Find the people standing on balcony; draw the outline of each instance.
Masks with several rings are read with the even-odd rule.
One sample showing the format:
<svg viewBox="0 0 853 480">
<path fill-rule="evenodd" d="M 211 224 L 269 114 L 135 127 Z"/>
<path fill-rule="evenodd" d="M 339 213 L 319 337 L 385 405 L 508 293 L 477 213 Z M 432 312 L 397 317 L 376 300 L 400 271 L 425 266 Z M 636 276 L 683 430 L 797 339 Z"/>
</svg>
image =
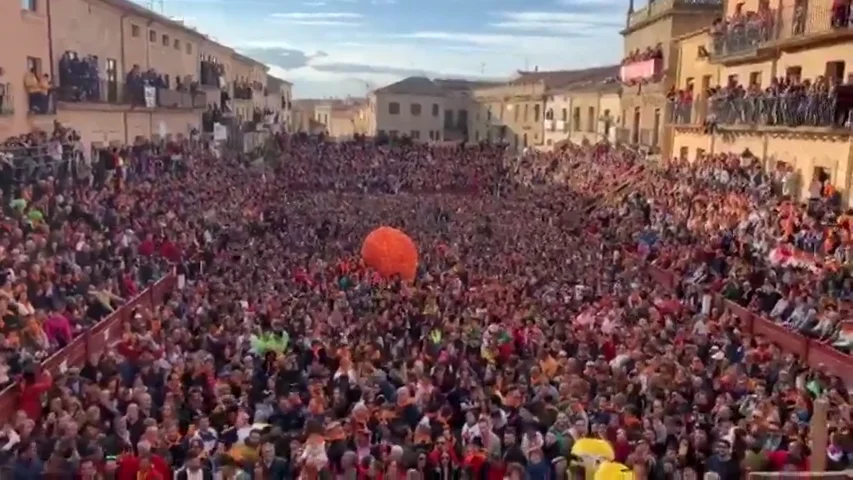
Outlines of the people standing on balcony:
<svg viewBox="0 0 853 480">
<path fill-rule="evenodd" d="M 66 51 L 60 59 L 59 64 L 59 96 L 62 101 L 77 102 L 87 101 L 92 102 L 100 100 L 100 88 L 99 59 L 94 55 L 88 55 L 82 60 L 75 51 Z"/>
<path fill-rule="evenodd" d="M 851 7 L 853 7 L 853 2 L 850 0 L 833 0 L 832 9 L 832 16 L 831 25 L 835 28 L 850 28 L 850 17 Z"/>
</svg>

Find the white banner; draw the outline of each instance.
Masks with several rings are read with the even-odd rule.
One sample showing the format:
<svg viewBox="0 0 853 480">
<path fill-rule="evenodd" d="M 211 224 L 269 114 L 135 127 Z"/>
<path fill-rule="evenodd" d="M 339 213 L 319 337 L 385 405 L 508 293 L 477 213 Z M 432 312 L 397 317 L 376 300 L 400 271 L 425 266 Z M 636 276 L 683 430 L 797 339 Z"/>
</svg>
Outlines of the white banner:
<svg viewBox="0 0 853 480">
<path fill-rule="evenodd" d="M 144 86 L 144 94 L 145 106 L 148 108 L 156 108 L 156 88 L 152 86 Z"/>
<path fill-rule="evenodd" d="M 226 126 L 220 123 L 214 123 L 213 130 L 213 137 L 215 141 L 222 141 L 227 140 L 228 134 Z"/>
</svg>

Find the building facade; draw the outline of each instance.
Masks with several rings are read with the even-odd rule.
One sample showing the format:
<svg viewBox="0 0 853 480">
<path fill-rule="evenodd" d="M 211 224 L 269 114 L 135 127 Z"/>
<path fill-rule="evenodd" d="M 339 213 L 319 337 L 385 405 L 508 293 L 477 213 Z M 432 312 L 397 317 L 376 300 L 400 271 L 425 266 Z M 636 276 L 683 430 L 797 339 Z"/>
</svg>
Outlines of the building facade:
<svg viewBox="0 0 853 480">
<path fill-rule="evenodd" d="M 49 107 L 46 111 L 30 111 L 27 92 L 24 85 L 25 74 L 33 67 L 38 75 L 48 74 L 52 79 L 53 73 L 50 57 L 47 11 L 44 4 L 40 2 L 33 4 L 31 8 L 22 8 L 21 2 L 3 2 L 0 6 L 0 14 L 4 20 L 0 35 L 2 42 L 0 49 L 0 123 L 0 138 L 22 133 L 35 128 L 46 128 L 51 125 L 55 117 Z"/>
<path fill-rule="evenodd" d="M 265 97 L 265 103 L 263 109 L 265 114 L 269 119 L 269 123 L 282 126 L 285 131 L 289 131 L 292 125 L 291 120 L 292 84 L 284 80 L 271 76 L 267 76 L 266 81 L 266 87 L 264 91 Z"/>
<path fill-rule="evenodd" d="M 410 77 L 372 92 L 368 95 L 368 102 L 372 119 L 369 126 L 369 131 L 372 136 L 408 137 L 415 141 L 440 141 L 444 140 L 445 110 L 445 92 L 431 80 L 424 77 Z"/>
<path fill-rule="evenodd" d="M 722 14 L 723 0 L 666 0 L 650 1 L 647 6 L 635 11 L 633 0 L 630 0 L 625 27 L 621 32 L 624 39 L 624 56 L 620 70 L 620 79 L 623 83 L 620 120 L 616 136 L 618 141 L 653 149 L 660 149 L 669 146 L 670 131 L 665 130 L 665 114 L 667 106 L 667 95 L 674 84 L 679 51 L 677 37 L 709 25 Z"/>
<path fill-rule="evenodd" d="M 202 131 L 202 113 L 214 105 L 227 108 L 234 91 L 223 80 L 233 76 L 235 59 L 244 62 L 245 58 L 184 24 L 159 15 L 129 0 L 65 0 L 59 1 L 27 1 L 5 6 L 3 34 L 9 37 L 0 52 L 3 69 L 0 75 L 0 135 L 15 135 L 36 128 L 51 130 L 55 120 L 79 131 L 84 144 L 132 143 L 137 137 L 150 138 L 158 136 L 185 135 L 194 130 Z M 259 81 L 265 78 L 266 67 L 249 58 L 251 67 L 248 78 Z M 211 57 L 217 61 L 216 75 L 210 75 L 206 64 Z M 264 105 L 262 84 L 258 101 Z"/>
<path fill-rule="evenodd" d="M 671 155 L 693 161 L 706 153 L 751 154 L 771 170 L 789 169 L 795 173 L 800 197 L 805 199 L 812 181 L 829 181 L 850 205 L 849 191 L 853 183 L 853 137 L 846 123 L 851 106 L 844 103 L 850 92 L 849 81 L 853 71 L 847 62 L 853 53 L 853 29 L 847 26 L 838 27 L 837 11 L 830 0 L 809 1 L 807 15 L 802 15 L 791 2 L 775 0 L 768 2 L 750 0 L 727 6 L 726 23 L 707 26 L 680 39 L 680 58 L 677 77 L 679 96 L 672 104 L 668 120 L 673 132 Z M 816 86 L 798 100 L 779 101 L 774 95 L 763 94 L 769 89 L 799 88 L 806 80 Z M 757 36 L 748 44 L 740 41 L 744 31 L 736 28 L 737 20 L 748 15 L 762 20 L 745 34 Z M 742 89 L 753 92 L 748 97 L 725 95 Z M 828 93 L 830 84 L 838 86 L 835 96 Z M 780 28 L 759 28 L 763 25 L 776 25 Z"/>
</svg>

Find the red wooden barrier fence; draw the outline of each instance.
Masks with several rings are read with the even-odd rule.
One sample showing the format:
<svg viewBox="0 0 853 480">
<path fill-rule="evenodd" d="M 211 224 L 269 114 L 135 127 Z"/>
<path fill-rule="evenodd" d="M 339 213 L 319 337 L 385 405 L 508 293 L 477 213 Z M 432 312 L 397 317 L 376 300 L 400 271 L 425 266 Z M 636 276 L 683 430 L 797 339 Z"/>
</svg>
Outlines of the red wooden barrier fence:
<svg viewBox="0 0 853 480">
<path fill-rule="evenodd" d="M 165 295 L 174 288 L 177 278 L 173 275 L 168 275 L 157 282 L 132 299 L 108 317 L 86 330 L 70 342 L 67 346 L 53 354 L 42 363 L 42 368 L 55 375 L 64 368 L 79 367 L 84 364 L 89 355 L 100 353 L 120 339 L 120 330 L 124 321 L 129 319 L 135 310 L 139 308 L 152 309 L 161 303 Z M 4 423 L 8 421 L 15 412 L 20 386 L 16 383 L 0 391 L 0 422 Z"/>
<path fill-rule="evenodd" d="M 842 353 L 830 345 L 807 337 L 778 324 L 771 320 L 748 310 L 737 304 L 718 295 L 716 299 L 716 303 L 740 318 L 743 331 L 754 336 L 760 336 L 777 345 L 785 351 L 797 355 L 811 367 L 824 369 L 829 373 L 837 376 L 843 379 L 847 385 L 853 385 L 853 356 Z M 674 288 L 678 279 L 676 273 L 651 265 L 646 265 L 647 271 L 656 281 L 669 288 Z"/>
</svg>

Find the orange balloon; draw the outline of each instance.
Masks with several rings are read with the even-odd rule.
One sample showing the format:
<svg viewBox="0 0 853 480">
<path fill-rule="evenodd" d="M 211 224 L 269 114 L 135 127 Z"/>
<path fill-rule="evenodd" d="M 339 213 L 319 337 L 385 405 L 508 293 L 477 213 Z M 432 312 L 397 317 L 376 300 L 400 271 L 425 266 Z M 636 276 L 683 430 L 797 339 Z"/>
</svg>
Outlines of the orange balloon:
<svg viewBox="0 0 853 480">
<path fill-rule="evenodd" d="M 418 264 L 418 252 L 413 240 L 403 232 L 394 228 L 384 226 L 376 229 L 369 233 L 364 240 L 361 251 L 362 259 L 367 266 L 379 272 L 383 276 L 388 278 L 398 275 L 402 278 L 409 281 L 414 280 Z"/>
</svg>

